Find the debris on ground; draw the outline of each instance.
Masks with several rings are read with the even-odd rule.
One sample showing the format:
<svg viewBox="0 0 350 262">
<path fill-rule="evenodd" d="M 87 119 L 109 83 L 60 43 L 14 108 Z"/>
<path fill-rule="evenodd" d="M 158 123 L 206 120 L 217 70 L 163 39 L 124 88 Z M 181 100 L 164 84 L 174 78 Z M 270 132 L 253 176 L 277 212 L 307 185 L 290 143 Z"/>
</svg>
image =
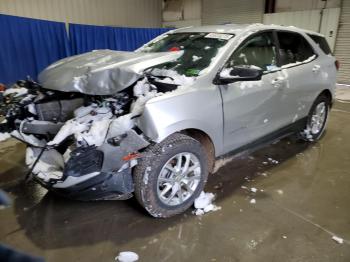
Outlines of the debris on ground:
<svg viewBox="0 0 350 262">
<path fill-rule="evenodd" d="M 258 191 L 257 188 L 253 187 L 250 189 L 251 192 L 256 193 Z"/>
<path fill-rule="evenodd" d="M 278 194 L 283 195 L 284 194 L 283 190 L 279 189 L 277 190 L 276 190 Z"/>
<path fill-rule="evenodd" d="M 134 252 L 128 251 L 123 251 L 125 252 L 120 252 L 116 258 L 115 259 L 116 261 L 121 262 L 134 262 L 139 260 L 139 256 Z"/>
<path fill-rule="evenodd" d="M 307 128 L 304 130 L 303 130 L 301 134 L 307 141 L 312 142 L 313 142 L 313 137 L 311 133 L 311 129 L 309 127 Z"/>
<path fill-rule="evenodd" d="M 0 142 L 4 141 L 10 138 L 11 137 L 9 133 L 0 133 Z"/>
<path fill-rule="evenodd" d="M 256 200 L 255 199 L 251 199 L 250 202 L 252 204 L 256 204 Z"/>
<path fill-rule="evenodd" d="M 218 190 L 223 188 L 223 184 L 224 183 L 220 182 L 218 184 L 214 186 L 214 189 Z"/>
<path fill-rule="evenodd" d="M 198 216 L 202 215 L 211 211 L 216 211 L 221 209 L 221 207 L 215 205 L 213 202 L 215 198 L 215 195 L 212 193 L 206 193 L 203 191 L 202 191 L 199 197 L 195 199 L 194 204 L 195 209 L 196 209 L 193 213 Z"/>
<path fill-rule="evenodd" d="M 341 238 L 336 236 L 333 236 L 332 239 L 339 244 L 343 244 L 344 242 L 345 241 Z"/>
<path fill-rule="evenodd" d="M 287 239 L 287 236 L 283 235 L 282 237 L 283 239 Z"/>
<path fill-rule="evenodd" d="M 271 158 L 268 158 L 268 161 L 273 164 L 277 164 L 280 162 Z"/>
<path fill-rule="evenodd" d="M 212 172 L 214 174 L 221 168 L 234 159 L 234 156 L 229 156 L 231 157 L 221 158 L 220 159 L 215 161 L 214 168 Z"/>
</svg>

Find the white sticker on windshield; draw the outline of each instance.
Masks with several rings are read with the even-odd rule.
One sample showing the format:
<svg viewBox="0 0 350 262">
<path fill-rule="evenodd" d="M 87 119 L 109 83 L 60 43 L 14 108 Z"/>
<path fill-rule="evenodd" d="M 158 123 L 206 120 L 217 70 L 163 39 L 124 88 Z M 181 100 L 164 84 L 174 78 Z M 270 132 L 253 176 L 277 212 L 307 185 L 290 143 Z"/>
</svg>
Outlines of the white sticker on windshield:
<svg viewBox="0 0 350 262">
<path fill-rule="evenodd" d="M 209 33 L 204 37 L 208 38 L 212 38 L 219 39 L 228 40 L 234 36 L 230 34 L 218 33 Z"/>
</svg>

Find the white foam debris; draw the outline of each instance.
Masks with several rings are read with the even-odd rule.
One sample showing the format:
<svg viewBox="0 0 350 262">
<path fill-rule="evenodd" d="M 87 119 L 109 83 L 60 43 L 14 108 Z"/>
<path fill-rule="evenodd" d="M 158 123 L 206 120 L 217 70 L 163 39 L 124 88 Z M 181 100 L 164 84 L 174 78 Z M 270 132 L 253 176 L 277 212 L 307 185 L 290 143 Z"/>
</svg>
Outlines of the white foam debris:
<svg viewBox="0 0 350 262">
<path fill-rule="evenodd" d="M 192 56 L 192 61 L 195 62 L 203 58 L 195 55 Z"/>
<path fill-rule="evenodd" d="M 182 86 L 188 86 L 193 84 L 195 80 L 195 78 L 193 77 L 186 77 L 188 76 L 178 74 L 177 72 L 173 70 L 163 69 L 154 68 L 149 72 L 153 75 L 155 76 L 159 76 L 166 77 L 163 79 L 157 79 L 158 82 L 170 84 L 174 84 Z"/>
<path fill-rule="evenodd" d="M 134 96 L 138 97 L 147 93 L 152 90 L 152 86 L 149 82 L 148 84 L 147 78 L 143 78 L 143 79 L 138 81 L 135 85 L 133 89 Z"/>
<path fill-rule="evenodd" d="M 283 190 L 279 189 L 277 191 L 278 194 L 283 195 L 284 194 Z"/>
<path fill-rule="evenodd" d="M 4 141 L 10 138 L 12 136 L 8 133 L 0 133 L 0 142 Z"/>
<path fill-rule="evenodd" d="M 221 209 L 221 207 L 215 205 L 213 202 L 215 198 L 215 195 L 212 193 L 206 193 L 203 191 L 202 191 L 199 197 L 195 199 L 194 204 L 194 206 L 196 210 L 194 212 L 195 215 L 199 216 L 211 211 L 216 211 Z"/>
<path fill-rule="evenodd" d="M 36 146 L 41 147 L 45 146 L 45 141 L 43 140 L 39 140 L 38 138 L 33 135 L 27 135 L 23 133 L 18 131 L 19 130 L 15 130 L 11 132 L 11 135 L 23 141 L 28 143 L 28 144 Z"/>
<path fill-rule="evenodd" d="M 313 137 L 311 133 L 311 129 L 308 127 L 302 131 L 301 134 L 305 139 L 311 142 L 313 142 Z"/>
<path fill-rule="evenodd" d="M 266 119 L 263 119 L 265 120 L 262 122 L 266 123 L 270 120 Z"/>
<path fill-rule="evenodd" d="M 256 200 L 255 199 L 251 199 L 250 202 L 252 204 L 256 204 Z"/>
<path fill-rule="evenodd" d="M 19 88 L 15 87 L 7 89 L 3 92 L 4 97 L 5 96 L 12 94 L 15 94 L 15 97 L 21 96 L 26 94 L 28 93 L 28 89 L 23 87 Z"/>
<path fill-rule="evenodd" d="M 283 235 L 282 237 L 283 239 L 287 239 L 287 236 Z"/>
<path fill-rule="evenodd" d="M 62 155 L 54 149 L 45 150 L 42 155 L 39 161 L 37 162 L 32 171 L 35 174 L 40 178 L 47 182 L 51 179 L 60 179 L 64 173 L 62 172 L 64 165 L 64 160 Z M 29 168 L 31 168 L 36 160 L 39 154 L 41 149 L 28 147 L 27 146 L 26 157 L 25 161 Z"/>
<path fill-rule="evenodd" d="M 81 123 L 79 122 L 75 119 L 71 119 L 64 124 L 56 135 L 54 139 L 47 143 L 48 146 L 54 145 L 58 145 L 59 144 L 67 137 L 74 134 L 79 134 L 82 132 L 87 130 L 88 128 L 88 124 L 86 123 Z"/>
<path fill-rule="evenodd" d="M 37 115 L 37 112 L 34 104 L 32 103 L 33 104 L 28 104 L 27 107 L 28 110 L 31 114 L 36 115 Z"/>
<path fill-rule="evenodd" d="M 268 158 L 268 161 L 273 164 L 277 164 L 280 162 L 276 160 L 271 158 Z"/>
<path fill-rule="evenodd" d="M 225 78 L 231 79 L 236 78 L 239 76 L 235 76 L 231 75 L 232 68 L 224 68 L 220 73 L 220 77 Z"/>
<path fill-rule="evenodd" d="M 256 193 L 258 191 L 257 188 L 253 187 L 250 189 L 251 192 Z"/>
<path fill-rule="evenodd" d="M 134 262 L 139 260 L 139 256 L 135 252 L 129 251 L 123 251 L 125 252 L 120 252 L 116 258 L 115 259 L 116 261 L 121 262 Z"/>
<path fill-rule="evenodd" d="M 332 239 L 339 244 L 343 244 L 344 242 L 345 241 L 341 238 L 336 236 L 332 236 Z"/>
</svg>

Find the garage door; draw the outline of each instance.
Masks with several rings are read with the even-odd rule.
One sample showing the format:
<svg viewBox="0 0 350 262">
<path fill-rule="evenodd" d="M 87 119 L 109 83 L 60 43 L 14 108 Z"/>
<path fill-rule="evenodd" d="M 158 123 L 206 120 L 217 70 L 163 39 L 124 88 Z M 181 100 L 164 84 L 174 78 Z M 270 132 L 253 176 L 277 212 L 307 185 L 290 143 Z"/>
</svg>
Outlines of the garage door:
<svg viewBox="0 0 350 262">
<path fill-rule="evenodd" d="M 340 17 L 340 21 L 338 30 L 338 34 L 336 42 L 335 55 L 340 62 L 340 70 L 338 74 L 338 82 L 350 84 L 350 1 L 346 0 L 342 0 L 342 8 Z"/>
<path fill-rule="evenodd" d="M 261 23 L 263 18 L 264 8 L 264 0 L 251 0 L 247 1 L 237 0 L 223 0 L 219 1 L 207 0 L 203 0 L 202 5 L 202 25 L 214 24 L 235 23 Z"/>
</svg>

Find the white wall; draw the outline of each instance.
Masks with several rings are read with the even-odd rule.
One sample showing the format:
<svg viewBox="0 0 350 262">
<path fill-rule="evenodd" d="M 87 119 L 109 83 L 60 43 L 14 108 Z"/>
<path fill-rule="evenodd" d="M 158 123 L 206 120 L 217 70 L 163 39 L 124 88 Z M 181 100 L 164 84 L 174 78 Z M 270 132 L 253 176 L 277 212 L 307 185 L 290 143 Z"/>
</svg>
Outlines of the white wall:
<svg viewBox="0 0 350 262">
<path fill-rule="evenodd" d="M 237 23 L 261 23 L 263 19 L 265 0 L 202 0 L 202 24 L 210 24 Z"/>
<path fill-rule="evenodd" d="M 163 27 L 173 27 L 180 28 L 178 27 L 197 26 L 201 26 L 201 0 L 172 0 L 167 2 L 163 11 Z"/>
<path fill-rule="evenodd" d="M 138 27 L 161 27 L 162 0 L 0 0 L 0 13 L 28 17 L 48 20 L 83 24 L 106 25 Z"/>
<path fill-rule="evenodd" d="M 319 0 L 276 0 L 275 11 L 276 12 L 282 12 L 301 11 L 314 9 L 331 8 L 340 7 L 341 3 L 341 0 L 329 0 L 325 1 Z M 348 0 L 343 0 L 346 1 Z"/>
<path fill-rule="evenodd" d="M 320 26 L 321 12 L 318 10 L 307 10 L 305 11 L 285 12 L 264 14 L 264 21 L 263 19 L 264 24 L 275 24 L 287 26 L 295 26 L 297 27 L 314 31 L 318 31 Z"/>
</svg>

